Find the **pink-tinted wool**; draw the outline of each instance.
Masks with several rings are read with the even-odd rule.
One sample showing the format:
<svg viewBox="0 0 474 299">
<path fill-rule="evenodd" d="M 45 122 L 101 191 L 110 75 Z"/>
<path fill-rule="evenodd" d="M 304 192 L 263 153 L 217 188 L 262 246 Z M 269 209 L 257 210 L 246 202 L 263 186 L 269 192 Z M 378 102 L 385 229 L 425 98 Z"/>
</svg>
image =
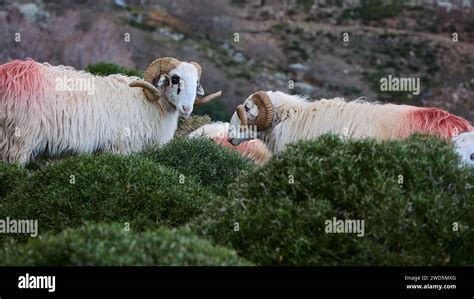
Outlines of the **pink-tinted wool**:
<svg viewBox="0 0 474 299">
<path fill-rule="evenodd" d="M 213 141 L 217 144 L 230 148 L 237 151 L 244 156 L 250 159 L 259 164 L 263 164 L 267 162 L 271 158 L 271 154 L 264 143 L 257 139 L 247 141 L 235 146 L 230 143 L 227 136 L 224 135 L 213 138 Z"/>
<path fill-rule="evenodd" d="M 451 114 L 446 111 L 436 108 L 415 108 L 414 110 L 409 112 L 408 119 L 408 126 L 406 127 L 408 135 L 415 132 L 425 133 L 435 135 L 449 139 L 460 133 L 474 130 L 474 127 L 466 120 L 460 117 Z"/>
<path fill-rule="evenodd" d="M 45 67 L 38 63 L 32 60 L 26 60 L 24 61 L 18 60 L 13 61 L 2 65 L 0 65 L 0 100 L 5 100 L 23 103 L 29 102 L 32 103 L 43 101 L 41 96 L 45 88 L 45 73 L 44 71 Z"/>
</svg>

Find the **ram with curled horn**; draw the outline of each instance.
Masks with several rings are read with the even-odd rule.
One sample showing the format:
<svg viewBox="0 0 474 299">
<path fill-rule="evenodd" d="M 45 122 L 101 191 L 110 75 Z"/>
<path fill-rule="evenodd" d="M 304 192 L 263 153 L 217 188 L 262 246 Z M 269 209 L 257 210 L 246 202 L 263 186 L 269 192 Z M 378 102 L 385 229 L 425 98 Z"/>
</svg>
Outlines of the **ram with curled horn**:
<svg viewBox="0 0 474 299">
<path fill-rule="evenodd" d="M 201 76 L 202 70 L 201 66 L 196 62 L 184 63 L 172 57 L 166 57 L 157 59 L 151 63 L 144 73 L 144 79 L 135 81 L 130 83 L 130 87 L 139 87 L 143 88 L 147 98 L 151 101 L 157 101 L 165 96 L 183 115 L 189 115 L 192 111 L 193 106 L 197 107 L 209 102 L 223 94 L 221 92 L 217 92 L 200 99 L 196 99 L 192 105 L 189 99 L 178 101 L 181 92 L 183 96 L 187 92 L 191 94 L 195 89 L 197 95 L 204 95 L 204 91 L 199 81 Z M 196 69 L 197 73 L 197 80 L 194 80 L 195 74 Z M 186 89 L 182 87 L 185 84 L 190 86 Z M 194 90 L 194 82 L 196 82 L 196 87 Z M 163 86 L 165 89 L 160 91 Z M 192 65 L 195 70 L 191 69 Z"/>
<path fill-rule="evenodd" d="M 237 145 L 255 137 L 263 141 L 272 152 L 276 153 L 285 149 L 286 145 L 301 140 L 313 139 L 328 133 L 341 135 L 347 138 L 373 138 L 380 140 L 405 138 L 414 133 L 431 134 L 447 139 L 451 139 L 463 132 L 472 132 L 474 128 L 468 121 L 438 108 L 428 107 L 419 107 L 404 105 L 371 103 L 360 99 L 348 102 L 341 98 L 329 99 L 323 99 L 315 101 L 309 101 L 302 97 L 281 92 L 266 91 L 259 91 L 248 97 L 243 104 L 238 106 L 230 122 L 229 131 L 229 140 L 233 145 Z M 248 129 L 253 127 L 252 131 L 256 134 L 249 134 Z"/>
<path fill-rule="evenodd" d="M 84 153 L 107 152 L 126 154 L 143 150 L 147 146 L 153 144 L 165 144 L 173 138 L 180 115 L 187 117 L 191 114 L 193 107 L 204 104 L 220 96 L 222 92 L 217 92 L 202 98 L 196 98 L 205 94 L 200 82 L 202 68 L 197 62 L 183 62 L 171 57 L 158 58 L 150 64 L 144 73 L 144 78 L 126 76 L 119 74 L 104 76 L 98 76 L 66 66 L 54 66 L 29 60 L 15 60 L 0 66 L 0 112 L 0 153 L 0 159 L 9 162 L 24 165 L 39 156 L 53 157 L 74 153 Z"/>
</svg>

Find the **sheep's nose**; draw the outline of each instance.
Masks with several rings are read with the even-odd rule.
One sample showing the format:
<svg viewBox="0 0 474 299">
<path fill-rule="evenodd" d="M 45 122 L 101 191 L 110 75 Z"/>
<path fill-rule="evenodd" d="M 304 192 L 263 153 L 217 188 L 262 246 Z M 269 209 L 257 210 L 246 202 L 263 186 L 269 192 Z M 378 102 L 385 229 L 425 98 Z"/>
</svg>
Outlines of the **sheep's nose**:
<svg viewBox="0 0 474 299">
<path fill-rule="evenodd" d="M 182 105 L 182 110 L 183 108 L 184 113 L 189 114 L 190 114 L 192 110 L 192 106 L 188 106 Z"/>
<path fill-rule="evenodd" d="M 473 152 L 470 156 L 470 160 L 474 161 L 474 154 Z"/>
</svg>

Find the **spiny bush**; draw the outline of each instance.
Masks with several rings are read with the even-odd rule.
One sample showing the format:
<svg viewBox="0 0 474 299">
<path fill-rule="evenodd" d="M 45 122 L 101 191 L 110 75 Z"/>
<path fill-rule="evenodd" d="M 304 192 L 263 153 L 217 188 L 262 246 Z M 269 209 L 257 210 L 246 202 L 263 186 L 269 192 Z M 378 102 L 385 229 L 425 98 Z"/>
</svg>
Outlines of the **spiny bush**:
<svg viewBox="0 0 474 299">
<path fill-rule="evenodd" d="M 189 139 L 183 138 L 178 138 L 159 148 L 146 151 L 145 155 L 156 162 L 176 169 L 186 176 L 194 177 L 200 183 L 217 193 L 222 194 L 227 194 L 228 185 L 233 182 L 236 177 L 240 172 L 252 169 L 255 165 L 251 161 L 236 152 L 216 144 L 209 140 L 202 138 Z"/>
<path fill-rule="evenodd" d="M 6 196 L 19 185 L 24 184 L 27 178 L 28 174 L 26 170 L 16 165 L 11 164 L 1 161 L 0 162 L 0 200 Z"/>
<path fill-rule="evenodd" d="M 209 241 L 203 240 L 187 230 L 182 229 L 172 230 L 160 227 L 154 230 L 141 233 L 125 230 L 122 224 L 88 224 L 79 228 L 65 230 L 57 235 L 46 235 L 39 239 L 30 239 L 26 244 L 11 244 L 0 249 L 0 265 L 7 266 L 124 266 L 224 266 L 251 265 L 236 255 L 234 251 L 217 246 L 213 246 Z"/>
<path fill-rule="evenodd" d="M 17 188 L 4 199 L 0 211 L 0 219 L 33 219 L 38 220 L 39 232 L 43 233 L 49 230 L 57 232 L 65 228 L 78 226 L 85 221 L 129 222 L 132 228 L 138 230 L 162 224 L 170 226 L 180 226 L 201 212 L 202 208 L 214 195 L 197 184 L 190 178 L 181 183 L 178 171 L 157 164 L 143 157 L 135 156 L 120 156 L 104 154 L 96 156 L 79 156 L 51 162 L 35 171 L 24 186 Z M 20 239 L 27 238 L 23 235 L 14 235 L 0 234 L 0 239 L 10 235 Z"/>
<path fill-rule="evenodd" d="M 459 161 L 450 144 L 434 137 L 414 136 L 404 141 L 344 140 L 334 136 L 324 136 L 316 140 L 302 142 L 289 146 L 287 150 L 276 156 L 266 165 L 238 178 L 228 199 L 213 202 L 201 216 L 192 221 L 191 227 L 201 235 L 223 245 L 236 249 L 240 256 L 258 264 L 269 265 L 283 264 L 290 265 L 474 265 L 474 257 L 470 251 L 474 246 L 474 169 L 458 168 Z M 364 220 L 365 233 L 363 237 L 345 233 L 338 234 L 326 233 L 327 226 L 334 217 L 339 220 Z"/>
<path fill-rule="evenodd" d="M 211 118 L 206 115 L 202 116 L 194 115 L 188 118 L 180 117 L 178 122 L 178 126 L 177 130 L 175 134 L 175 137 L 184 137 L 188 135 L 195 130 L 204 125 L 207 124 L 211 123 Z"/>
<path fill-rule="evenodd" d="M 86 66 L 85 71 L 95 75 L 102 76 L 107 76 L 113 74 L 122 74 L 128 76 L 134 76 L 141 77 L 143 76 L 142 72 L 136 69 L 123 67 L 117 64 L 106 62 L 97 62 L 99 63 L 90 64 Z"/>
</svg>

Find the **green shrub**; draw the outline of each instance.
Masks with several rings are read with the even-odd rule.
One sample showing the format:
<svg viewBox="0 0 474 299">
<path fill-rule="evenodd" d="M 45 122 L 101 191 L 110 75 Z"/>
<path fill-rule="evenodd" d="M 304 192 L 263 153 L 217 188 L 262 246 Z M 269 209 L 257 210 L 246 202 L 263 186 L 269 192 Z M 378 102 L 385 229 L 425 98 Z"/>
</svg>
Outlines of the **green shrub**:
<svg viewBox="0 0 474 299">
<path fill-rule="evenodd" d="M 28 174 L 26 170 L 16 165 L 11 164 L 1 161 L 0 162 L 0 200 L 6 196 L 18 186 L 25 183 Z"/>
<path fill-rule="evenodd" d="M 38 219 L 39 232 L 43 233 L 49 230 L 57 232 L 65 228 L 78 226 L 85 221 L 122 222 L 129 222 L 132 228 L 138 230 L 162 224 L 170 226 L 179 226 L 200 213 L 203 205 L 209 201 L 213 195 L 198 185 L 191 178 L 181 183 L 178 172 L 138 156 L 120 156 L 105 154 L 96 156 L 83 156 L 73 157 L 53 162 L 36 170 L 25 185 L 16 189 L 4 199 L 0 211 L 0 219 Z M 0 234 L 0 239 L 10 235 L 23 240 L 27 235 L 14 235 Z"/>
<path fill-rule="evenodd" d="M 177 138 L 162 147 L 155 149 L 151 149 L 146 152 L 146 156 L 155 161 L 162 164 L 176 169 L 186 176 L 194 177 L 200 183 L 215 192 L 221 194 L 227 194 L 227 187 L 236 177 L 242 171 L 253 169 L 254 163 L 236 152 L 214 143 L 210 140 L 202 138 L 189 139 L 185 138 Z"/>
<path fill-rule="evenodd" d="M 312 0 L 297 0 L 296 3 L 299 7 L 300 5 L 304 11 L 309 11 L 314 3 L 314 1 Z"/>
<path fill-rule="evenodd" d="M 206 266 L 249 265 L 249 263 L 237 256 L 234 251 L 213 245 L 208 241 L 200 239 L 187 230 L 171 230 L 164 228 L 157 228 L 156 230 L 140 233 L 124 230 L 124 226 L 120 224 L 105 225 L 90 224 L 74 229 L 66 229 L 58 235 L 46 235 L 39 239 L 30 239 L 26 244 L 11 244 L 0 249 L 0 265 L 19 266 L 136 266 Z"/>
<path fill-rule="evenodd" d="M 230 2 L 234 5 L 242 7 L 246 5 L 247 3 L 247 1 L 245 0 L 233 0 Z"/>
<path fill-rule="evenodd" d="M 134 76 L 141 77 L 143 76 L 142 72 L 136 69 L 131 68 L 127 68 L 113 63 L 103 62 L 98 62 L 98 63 L 86 65 L 85 71 L 95 75 L 102 76 L 107 76 L 113 74 L 122 74 L 128 76 Z"/>
<path fill-rule="evenodd" d="M 157 29 L 157 27 L 153 25 L 151 25 L 135 19 L 130 19 L 128 22 L 129 25 L 136 28 L 140 29 L 144 31 L 152 32 Z"/>
<path fill-rule="evenodd" d="M 297 143 L 275 157 L 266 165 L 238 178 L 237 182 L 229 188 L 232 192 L 229 198 L 209 205 L 203 215 L 192 221 L 191 227 L 201 235 L 223 245 L 236 249 L 240 256 L 258 264 L 317 265 L 474 265 L 474 257 L 471 252 L 474 245 L 474 169 L 458 168 L 458 158 L 448 143 L 433 137 L 415 136 L 403 141 L 376 142 L 372 140 L 344 141 L 334 136 L 324 136 L 316 140 Z M 330 234 L 325 232 L 325 221 L 335 218 L 343 220 L 365 220 L 365 236 L 359 237 L 354 234 Z M 455 222 L 459 224 L 459 230 L 454 232 Z"/>
<path fill-rule="evenodd" d="M 370 21 L 381 20 L 387 18 L 395 17 L 401 13 L 405 7 L 404 1 L 396 0 L 398 1 L 392 1 L 388 4 L 381 0 L 362 0 L 360 6 L 353 9 L 345 9 L 342 15 L 342 18 L 357 19 L 361 19 L 365 21 Z"/>
<path fill-rule="evenodd" d="M 188 118 L 180 117 L 178 122 L 178 126 L 177 130 L 175 134 L 175 137 L 184 137 L 188 135 L 195 130 L 204 125 L 207 124 L 211 123 L 211 118 L 206 115 L 202 116 L 194 115 Z"/>
<path fill-rule="evenodd" d="M 201 106 L 193 111 L 196 115 L 208 115 L 214 121 L 222 121 L 224 122 L 229 120 L 232 116 L 232 114 L 228 113 L 226 110 L 226 104 L 220 99 Z"/>
</svg>

